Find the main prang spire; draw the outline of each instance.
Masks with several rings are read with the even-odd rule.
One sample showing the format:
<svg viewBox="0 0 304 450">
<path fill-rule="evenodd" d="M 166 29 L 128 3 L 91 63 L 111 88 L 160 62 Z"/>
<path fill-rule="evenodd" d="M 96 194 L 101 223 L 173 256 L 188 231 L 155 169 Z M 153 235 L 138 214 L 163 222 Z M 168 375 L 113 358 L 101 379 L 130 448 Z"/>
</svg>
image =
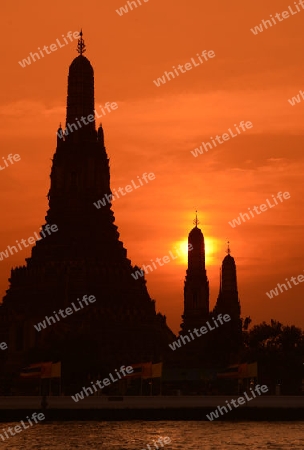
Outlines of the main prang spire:
<svg viewBox="0 0 304 450">
<path fill-rule="evenodd" d="M 80 38 L 78 40 L 77 48 L 77 52 L 81 55 L 86 51 L 86 47 L 84 41 L 82 37 L 83 35 L 82 30 L 81 28 L 80 34 Z"/>
</svg>

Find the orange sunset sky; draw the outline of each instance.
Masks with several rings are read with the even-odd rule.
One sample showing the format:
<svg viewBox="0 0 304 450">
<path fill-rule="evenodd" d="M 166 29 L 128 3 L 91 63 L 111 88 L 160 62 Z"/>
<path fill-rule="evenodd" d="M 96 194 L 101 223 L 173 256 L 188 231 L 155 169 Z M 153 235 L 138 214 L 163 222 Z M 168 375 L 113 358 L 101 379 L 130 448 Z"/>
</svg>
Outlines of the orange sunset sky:
<svg viewBox="0 0 304 450">
<path fill-rule="evenodd" d="M 76 40 L 23 68 L 17 63 L 39 48 L 51 45 L 71 31 L 83 30 L 87 50 L 85 55 L 94 67 L 96 109 L 107 102 L 116 102 L 119 108 L 102 119 L 107 151 L 110 158 L 112 188 L 124 187 L 146 171 L 155 173 L 155 180 L 113 202 L 113 208 L 121 239 L 133 264 L 141 265 L 166 255 L 186 239 L 192 227 L 196 209 L 207 247 L 207 272 L 210 283 L 210 308 L 214 307 L 219 287 L 219 267 L 225 255 L 227 238 L 237 265 L 238 285 L 243 317 L 250 315 L 254 324 L 272 318 L 285 323 L 304 327 L 303 301 L 304 282 L 271 300 L 265 294 L 287 278 L 304 274 L 303 244 L 304 100 L 292 107 L 287 101 L 304 89 L 304 54 L 303 50 L 304 10 L 255 35 L 249 30 L 276 13 L 286 11 L 292 0 L 256 1 L 150 0 L 120 17 L 115 10 L 126 4 L 126 0 L 60 2 L 56 0 L 49 3 L 2 0 L 2 48 L 0 113 L 1 141 L 0 160 L 18 152 L 22 160 L 0 171 L 0 202 L 1 218 L 0 251 L 38 231 L 43 223 L 48 205 L 46 196 L 49 189 L 51 162 L 56 146 L 56 131 L 60 122 L 65 123 L 68 66 L 76 55 Z M 168 323 L 174 332 L 178 332 L 183 308 L 183 289 L 186 266 L 185 257 L 169 263 L 146 276 L 149 293 L 156 301 L 157 309 L 167 316 Z M 252 122 L 253 128 L 195 158 L 190 152 L 212 136 L 221 135 L 242 120 Z M 204 50 L 213 50 L 216 57 L 158 87 L 152 81 L 179 64 L 185 64 Z M 234 228 L 227 223 L 249 208 L 264 203 L 279 191 L 291 193 L 289 199 Z M 30 247 L 0 262 L 0 295 L 4 295 L 12 267 L 24 264 L 25 258 L 30 256 Z"/>
</svg>

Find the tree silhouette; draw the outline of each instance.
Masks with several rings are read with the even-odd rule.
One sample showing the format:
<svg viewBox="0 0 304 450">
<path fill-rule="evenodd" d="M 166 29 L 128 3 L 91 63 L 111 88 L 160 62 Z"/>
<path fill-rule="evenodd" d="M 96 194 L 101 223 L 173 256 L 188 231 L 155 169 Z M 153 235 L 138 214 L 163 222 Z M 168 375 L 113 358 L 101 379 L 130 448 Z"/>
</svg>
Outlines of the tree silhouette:
<svg viewBox="0 0 304 450">
<path fill-rule="evenodd" d="M 276 384 L 281 384 L 281 392 L 284 394 L 301 394 L 301 384 L 304 377 L 303 369 L 304 357 L 304 335 L 302 330 L 294 325 L 290 326 L 284 326 L 279 322 L 271 319 L 270 324 L 263 322 L 259 325 L 255 325 L 249 332 L 243 332 L 245 350 L 242 360 L 250 362 L 257 361 L 259 372 L 259 382 L 265 382 L 274 394 Z"/>
</svg>

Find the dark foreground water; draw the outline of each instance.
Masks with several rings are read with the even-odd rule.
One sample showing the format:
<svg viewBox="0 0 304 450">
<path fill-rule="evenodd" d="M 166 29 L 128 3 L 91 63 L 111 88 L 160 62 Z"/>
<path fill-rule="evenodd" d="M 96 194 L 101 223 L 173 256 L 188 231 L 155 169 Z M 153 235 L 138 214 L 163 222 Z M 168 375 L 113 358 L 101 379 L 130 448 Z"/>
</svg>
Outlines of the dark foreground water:
<svg viewBox="0 0 304 450">
<path fill-rule="evenodd" d="M 175 450 L 179 449 L 192 450 L 225 450 L 246 449 L 250 450 L 265 449 L 292 450 L 290 449 L 304 450 L 304 422 L 238 422 L 224 423 L 218 422 L 214 423 L 198 422 L 154 422 L 132 421 L 126 422 L 66 422 L 41 425 L 36 425 L 3 442 L 0 437 L 0 449 L 28 450 L 35 449 L 43 450 L 48 449 L 61 450 L 71 449 L 138 450 L 155 450 L 153 443 L 157 438 L 168 436 L 171 440 L 171 444 L 165 445 L 163 450 Z M 0 424 L 0 430 L 17 425 L 17 423 Z"/>
</svg>

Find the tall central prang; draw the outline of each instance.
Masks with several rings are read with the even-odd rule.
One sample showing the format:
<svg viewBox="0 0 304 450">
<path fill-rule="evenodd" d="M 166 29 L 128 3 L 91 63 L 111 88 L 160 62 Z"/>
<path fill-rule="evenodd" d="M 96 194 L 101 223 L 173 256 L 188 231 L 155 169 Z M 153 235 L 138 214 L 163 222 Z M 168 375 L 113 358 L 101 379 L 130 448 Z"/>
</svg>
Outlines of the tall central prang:
<svg viewBox="0 0 304 450">
<path fill-rule="evenodd" d="M 104 134 L 101 125 L 96 132 L 94 112 L 94 71 L 89 61 L 83 54 L 85 48 L 81 33 L 78 45 L 79 56 L 75 58 L 69 68 L 66 125 L 65 131 L 59 128 L 57 132 L 57 148 L 54 156 L 51 174 L 51 187 L 48 195 L 50 208 L 46 218 L 47 222 L 57 224 L 62 237 L 58 254 L 59 259 L 71 258 L 78 261 L 86 256 L 87 262 L 96 258 L 104 260 L 107 265 L 129 263 L 126 259 L 126 251 L 119 239 L 119 234 L 114 223 L 114 216 L 109 203 L 97 210 L 93 204 L 107 193 L 111 195 L 109 161 L 104 144 Z"/>
<path fill-rule="evenodd" d="M 195 226 L 190 232 L 188 238 L 188 248 L 193 248 L 188 251 L 188 268 L 186 274 L 184 289 L 184 307 L 183 322 L 181 325 L 182 330 L 187 332 L 189 328 L 201 327 L 204 322 L 209 318 L 209 282 L 207 276 L 205 264 L 205 246 L 203 233 L 198 227 L 197 214 L 194 222 Z"/>
<path fill-rule="evenodd" d="M 97 209 L 93 203 L 111 193 L 109 161 L 104 143 L 103 127 L 95 128 L 94 93 L 94 71 L 89 61 L 84 55 L 85 47 L 81 32 L 78 44 L 78 54 L 69 67 L 66 124 L 65 131 L 60 127 L 57 132 L 57 146 L 51 171 L 51 183 L 48 195 L 49 207 L 42 230 L 51 225 L 57 225 L 58 231 L 36 242 L 25 265 L 12 269 L 9 287 L 0 308 L 0 319 L 5 325 L 5 337 L 8 344 L 8 355 L 5 371 L 15 376 L 24 365 L 44 361 L 62 361 L 63 384 L 66 394 L 70 389 L 72 393 L 90 376 L 108 373 L 117 366 L 150 361 L 159 362 L 173 335 L 166 324 L 166 318 L 155 311 L 155 301 L 149 297 L 144 276 L 136 280 L 130 275 L 139 268 L 131 264 L 119 235 L 110 202 Z M 60 309 L 66 308 L 84 295 L 95 295 L 96 302 L 38 332 L 33 326 Z"/>
</svg>

